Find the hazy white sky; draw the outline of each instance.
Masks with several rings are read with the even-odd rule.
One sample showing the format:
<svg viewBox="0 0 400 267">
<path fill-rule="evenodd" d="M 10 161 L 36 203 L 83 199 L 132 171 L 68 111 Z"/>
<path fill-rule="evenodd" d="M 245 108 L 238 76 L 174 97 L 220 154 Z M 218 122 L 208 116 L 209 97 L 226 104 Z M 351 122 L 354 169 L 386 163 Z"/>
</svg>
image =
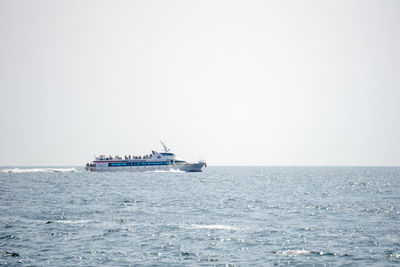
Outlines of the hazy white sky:
<svg viewBox="0 0 400 267">
<path fill-rule="evenodd" d="M 182 158 L 196 160 L 204 157 L 210 165 L 400 165 L 400 1 L 264 1 L 30 1 L 0 0 L 0 165 L 80 165 L 92 160 L 93 154 L 142 154 L 161 147 L 158 140 L 163 140 Z"/>
</svg>

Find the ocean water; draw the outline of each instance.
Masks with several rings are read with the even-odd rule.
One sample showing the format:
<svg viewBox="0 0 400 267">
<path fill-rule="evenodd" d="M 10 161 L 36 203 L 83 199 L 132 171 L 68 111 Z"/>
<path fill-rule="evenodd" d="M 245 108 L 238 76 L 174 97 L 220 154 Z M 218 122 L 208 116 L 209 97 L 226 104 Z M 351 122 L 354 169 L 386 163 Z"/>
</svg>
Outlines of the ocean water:
<svg viewBox="0 0 400 267">
<path fill-rule="evenodd" d="M 129 173 L 89 173 L 80 168 L 30 168 L 0 168 L 0 264 L 18 265 L 83 266 L 265 266 L 295 265 L 308 266 L 339 265 L 362 266 L 400 266 L 400 167 L 208 167 L 201 173 L 161 172 Z"/>
</svg>

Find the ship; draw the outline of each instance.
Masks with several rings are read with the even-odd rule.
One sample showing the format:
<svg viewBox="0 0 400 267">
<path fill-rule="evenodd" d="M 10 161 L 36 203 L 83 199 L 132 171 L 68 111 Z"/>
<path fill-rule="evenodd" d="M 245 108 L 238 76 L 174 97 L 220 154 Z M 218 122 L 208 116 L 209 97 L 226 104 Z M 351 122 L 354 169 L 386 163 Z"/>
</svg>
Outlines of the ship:
<svg viewBox="0 0 400 267">
<path fill-rule="evenodd" d="M 149 154 L 141 156 L 130 155 L 126 155 L 123 157 L 117 155 L 113 157 L 104 155 L 94 156 L 95 160 L 86 164 L 85 171 L 96 172 L 104 172 L 111 171 L 109 172 L 122 171 L 140 172 L 147 171 L 172 171 L 195 172 L 201 172 L 203 167 L 207 166 L 206 162 L 202 160 L 198 162 L 188 162 L 179 158 L 167 148 L 165 144 L 161 141 L 164 151 L 162 152 L 153 151 Z"/>
</svg>

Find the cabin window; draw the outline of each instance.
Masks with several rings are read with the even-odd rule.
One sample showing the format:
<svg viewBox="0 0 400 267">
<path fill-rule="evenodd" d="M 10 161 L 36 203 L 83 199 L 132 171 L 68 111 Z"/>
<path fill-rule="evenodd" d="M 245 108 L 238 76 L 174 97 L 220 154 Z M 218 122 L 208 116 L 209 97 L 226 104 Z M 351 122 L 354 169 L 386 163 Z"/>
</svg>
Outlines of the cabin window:
<svg viewBox="0 0 400 267">
<path fill-rule="evenodd" d="M 163 156 L 174 156 L 174 154 L 172 153 L 159 153 Z"/>
</svg>

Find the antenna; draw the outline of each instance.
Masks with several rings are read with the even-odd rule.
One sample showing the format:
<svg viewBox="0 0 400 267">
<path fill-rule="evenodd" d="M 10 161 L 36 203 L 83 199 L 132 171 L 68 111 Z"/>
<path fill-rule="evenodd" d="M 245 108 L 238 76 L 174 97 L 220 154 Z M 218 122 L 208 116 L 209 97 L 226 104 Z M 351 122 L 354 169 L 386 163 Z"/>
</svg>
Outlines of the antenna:
<svg viewBox="0 0 400 267">
<path fill-rule="evenodd" d="M 165 144 L 161 141 L 159 142 L 161 143 L 163 147 L 165 152 L 169 152 L 171 150 L 167 148 Z"/>
</svg>

